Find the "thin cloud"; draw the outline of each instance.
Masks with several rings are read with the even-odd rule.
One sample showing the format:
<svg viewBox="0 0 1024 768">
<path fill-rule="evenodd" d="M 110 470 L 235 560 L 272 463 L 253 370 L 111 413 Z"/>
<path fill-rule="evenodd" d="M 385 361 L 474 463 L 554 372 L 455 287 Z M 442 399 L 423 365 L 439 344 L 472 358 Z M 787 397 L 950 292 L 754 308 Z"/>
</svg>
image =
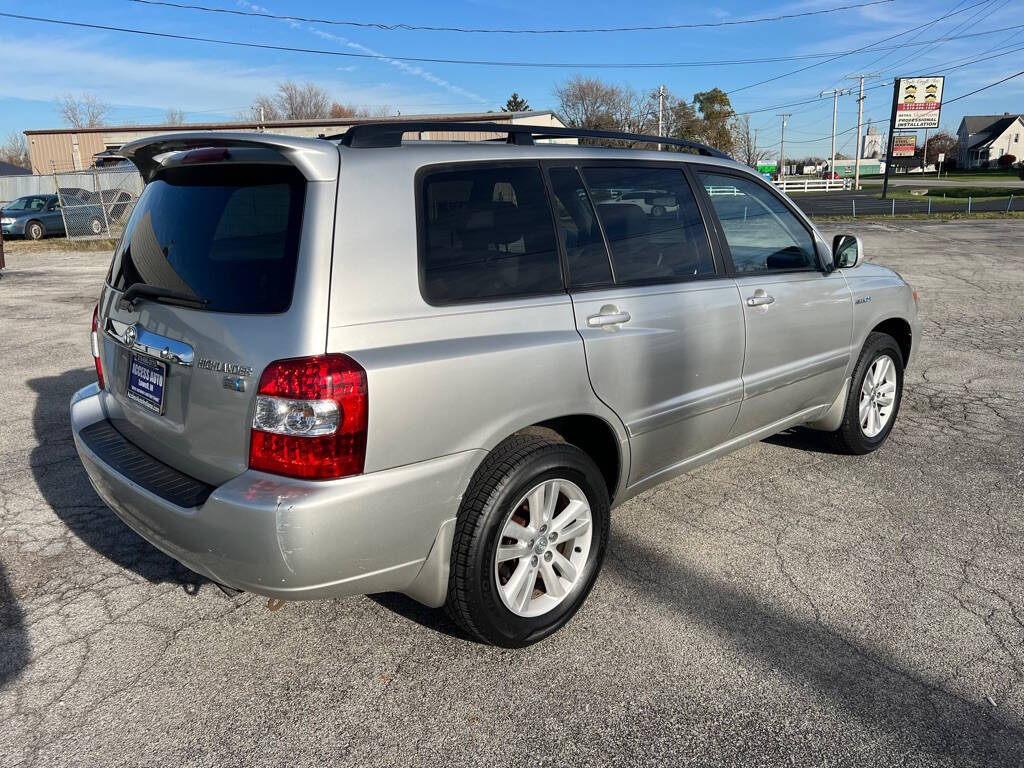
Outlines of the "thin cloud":
<svg viewBox="0 0 1024 768">
<path fill-rule="evenodd" d="M 335 34 L 305 23 L 289 20 L 285 21 L 291 28 L 312 34 L 320 38 L 375 57 L 382 62 L 390 65 L 404 74 L 419 78 L 435 86 L 480 104 L 490 103 L 487 99 L 447 80 L 418 65 L 393 59 L 369 47 L 343 36 Z M 238 6 L 262 13 L 274 13 L 270 9 L 244 0 L 237 0 Z"/>
</svg>

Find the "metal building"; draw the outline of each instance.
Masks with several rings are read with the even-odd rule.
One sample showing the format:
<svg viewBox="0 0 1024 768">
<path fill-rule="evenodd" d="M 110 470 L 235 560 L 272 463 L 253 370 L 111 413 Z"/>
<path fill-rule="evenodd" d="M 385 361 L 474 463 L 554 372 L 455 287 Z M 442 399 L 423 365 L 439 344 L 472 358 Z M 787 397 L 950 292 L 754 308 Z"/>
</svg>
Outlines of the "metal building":
<svg viewBox="0 0 1024 768">
<path fill-rule="evenodd" d="M 32 172 L 37 175 L 85 170 L 106 164 L 113 153 L 123 145 L 136 139 L 183 131 L 236 131 L 269 132 L 308 137 L 343 133 L 352 125 L 378 121 L 383 119 L 416 121 L 431 120 L 467 122 L 509 122 L 520 124 L 559 127 L 566 127 L 551 111 L 497 112 L 461 114 L 389 116 L 385 118 L 350 118 L 264 122 L 229 122 L 164 125 L 107 126 L 92 128 L 70 128 L 25 131 L 30 153 Z M 480 134 L 464 136 L 455 132 L 433 132 L 420 138 L 437 140 L 471 138 L 476 139 L 487 138 Z"/>
</svg>

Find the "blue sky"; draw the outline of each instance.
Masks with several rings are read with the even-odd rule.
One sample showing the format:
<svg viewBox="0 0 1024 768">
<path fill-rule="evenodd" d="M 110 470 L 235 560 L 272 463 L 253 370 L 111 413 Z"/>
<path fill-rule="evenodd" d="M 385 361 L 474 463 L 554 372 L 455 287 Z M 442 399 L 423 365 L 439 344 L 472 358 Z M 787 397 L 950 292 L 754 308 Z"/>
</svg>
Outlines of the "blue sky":
<svg viewBox="0 0 1024 768">
<path fill-rule="evenodd" d="M 112 123 L 161 122 L 168 106 L 184 110 L 189 121 L 230 119 L 283 79 L 308 80 L 325 87 L 337 101 L 398 109 L 404 114 L 498 109 L 515 89 L 537 109 L 555 108 L 554 86 L 578 72 L 645 89 L 663 84 L 685 98 L 716 86 L 732 93 L 733 106 L 741 113 L 813 98 L 822 90 L 855 85 L 843 76 L 866 70 L 891 75 L 938 74 L 969 58 L 1024 44 L 1024 29 L 1006 29 L 1024 22 L 1024 0 L 956 0 L 901 0 L 801 19 L 710 29 L 581 34 L 522 35 L 383 30 L 279 21 L 142 5 L 124 0 L 34 3 L 0 0 L 0 11 L 189 35 L 368 54 L 368 59 L 253 50 L 0 18 L 0 139 L 12 131 L 61 126 L 53 98 L 64 93 L 94 92 L 113 105 Z M 273 0 L 182 0 L 202 5 L 343 20 L 424 25 L 528 28 L 626 26 L 725 21 L 792 13 L 851 4 L 859 0 L 805 0 L 770 3 L 731 0 L 713 6 L 654 0 L 644 3 L 600 2 L 523 3 L 512 0 L 454 0 L 447 2 L 326 3 Z M 871 44 L 963 8 L 968 10 L 883 44 L 905 46 L 897 51 L 853 54 L 751 89 L 742 87 L 821 61 L 817 59 L 752 65 L 646 69 L 545 69 L 395 62 L 392 56 L 609 64 L 628 62 L 697 61 L 842 52 Z M 794 112 L 786 128 L 787 157 L 829 153 L 832 99 L 751 114 L 762 146 L 778 145 L 780 121 L 775 112 Z M 1024 111 L 1023 77 L 953 104 L 943 111 L 943 127 L 954 131 L 962 115 Z M 1024 50 L 948 72 L 946 100 L 1019 71 Z M 891 89 L 876 86 L 865 101 L 864 118 L 888 118 Z M 839 131 L 856 124 L 856 99 L 843 96 L 839 108 Z M 917 48 L 905 44 L 989 30 L 992 34 Z M 853 132 L 839 139 L 840 150 L 852 155 Z"/>
</svg>

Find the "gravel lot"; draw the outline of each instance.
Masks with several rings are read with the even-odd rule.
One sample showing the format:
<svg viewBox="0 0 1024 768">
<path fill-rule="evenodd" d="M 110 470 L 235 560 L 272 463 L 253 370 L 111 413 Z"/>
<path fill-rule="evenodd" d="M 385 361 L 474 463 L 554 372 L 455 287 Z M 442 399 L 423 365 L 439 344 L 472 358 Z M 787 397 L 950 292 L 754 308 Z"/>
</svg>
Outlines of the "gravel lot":
<svg viewBox="0 0 1024 768">
<path fill-rule="evenodd" d="M 0 292 L 0 765 L 483 765 L 1004 766 L 1024 764 L 1024 256 L 1023 221 L 849 223 L 864 236 L 870 258 L 898 268 L 920 291 L 925 334 L 919 358 L 911 362 L 900 419 L 886 448 L 866 458 L 833 456 L 808 432 L 777 436 L 632 500 L 616 512 L 609 558 L 589 601 L 566 630 L 527 651 L 497 650 L 464 639 L 442 615 L 394 595 L 288 605 L 274 614 L 253 595 L 229 599 L 135 536 L 96 498 L 73 451 L 67 416 L 70 394 L 93 380 L 87 326 L 109 255 L 13 246 Z"/>
</svg>

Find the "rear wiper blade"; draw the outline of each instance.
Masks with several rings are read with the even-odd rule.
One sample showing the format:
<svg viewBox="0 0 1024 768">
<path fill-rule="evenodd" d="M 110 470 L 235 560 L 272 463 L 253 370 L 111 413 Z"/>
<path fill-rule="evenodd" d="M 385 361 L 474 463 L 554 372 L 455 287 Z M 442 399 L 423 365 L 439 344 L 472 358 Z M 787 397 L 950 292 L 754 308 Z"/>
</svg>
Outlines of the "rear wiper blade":
<svg viewBox="0 0 1024 768">
<path fill-rule="evenodd" d="M 120 307 L 126 306 L 133 307 L 136 297 L 142 297 L 165 300 L 186 305 L 203 307 L 209 303 L 208 299 L 203 298 L 177 291 L 143 283 L 135 283 L 126 289 L 119 302 Z"/>
</svg>

